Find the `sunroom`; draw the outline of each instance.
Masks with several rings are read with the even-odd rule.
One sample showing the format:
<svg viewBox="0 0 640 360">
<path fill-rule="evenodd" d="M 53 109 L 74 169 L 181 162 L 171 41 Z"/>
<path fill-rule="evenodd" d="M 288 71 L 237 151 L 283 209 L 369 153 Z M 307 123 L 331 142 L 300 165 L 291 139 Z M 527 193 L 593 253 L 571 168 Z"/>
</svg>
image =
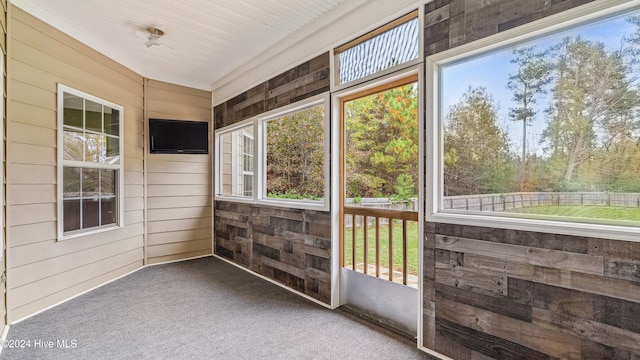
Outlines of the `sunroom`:
<svg viewBox="0 0 640 360">
<path fill-rule="evenodd" d="M 269 299 L 270 290 L 248 291 L 255 278 L 287 293 L 292 307 L 256 319 L 294 315 L 298 303 L 364 320 L 407 340 L 408 348 L 425 357 L 463 359 L 640 358 L 640 112 L 640 0 L 477 1 L 459 0 L 140 1 L 2 0 L 3 100 L 2 276 L 3 356 L 34 350 L 34 339 L 11 336 L 28 323 L 43 329 L 45 316 L 102 292 L 122 301 L 110 290 L 159 270 L 156 280 L 193 264 L 189 278 L 208 277 L 239 297 L 233 304 Z M 156 285 L 147 296 L 169 297 L 197 312 L 195 291 L 166 285 L 161 296 Z M 72 357 L 90 356 L 96 347 L 80 342 L 60 350 Z M 242 328 L 227 318 L 215 329 Z M 59 344 L 55 334 L 37 344 Z M 216 356 L 194 349 L 190 356 Z M 15 349 L 29 339 L 31 349 Z M 333 355 L 309 352 L 319 359 Z M 216 302 L 226 298 L 216 290 Z M 110 357 L 108 350 L 93 356 Z"/>
</svg>

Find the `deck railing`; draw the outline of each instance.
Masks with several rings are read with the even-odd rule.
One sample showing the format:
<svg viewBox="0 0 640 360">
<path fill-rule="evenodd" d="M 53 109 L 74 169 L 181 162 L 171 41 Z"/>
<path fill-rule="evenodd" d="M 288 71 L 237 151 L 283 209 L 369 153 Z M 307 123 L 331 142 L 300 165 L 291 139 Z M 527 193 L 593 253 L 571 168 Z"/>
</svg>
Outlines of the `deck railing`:
<svg viewBox="0 0 640 360">
<path fill-rule="evenodd" d="M 351 267 L 354 271 L 359 271 L 356 266 L 358 265 L 356 256 L 358 247 L 357 240 L 359 231 L 363 232 L 363 264 L 362 272 L 371 275 L 369 269 L 369 236 L 369 224 L 375 224 L 374 244 L 373 249 L 375 253 L 375 276 L 381 278 L 380 254 L 381 236 L 380 225 L 384 223 L 388 225 L 388 280 L 394 282 L 400 279 L 394 279 L 394 248 L 393 229 L 394 225 L 402 226 L 402 283 L 407 286 L 408 280 L 408 259 L 407 222 L 411 221 L 418 222 L 418 213 L 413 211 L 403 211 L 375 208 L 353 207 L 344 207 L 343 210 L 345 223 L 356 224 L 350 228 L 351 232 L 349 238 L 347 238 L 347 227 L 344 227 L 344 237 L 341 262 L 344 267 L 347 262 L 347 257 L 350 257 Z M 351 242 L 351 251 L 347 255 L 347 243 Z"/>
</svg>

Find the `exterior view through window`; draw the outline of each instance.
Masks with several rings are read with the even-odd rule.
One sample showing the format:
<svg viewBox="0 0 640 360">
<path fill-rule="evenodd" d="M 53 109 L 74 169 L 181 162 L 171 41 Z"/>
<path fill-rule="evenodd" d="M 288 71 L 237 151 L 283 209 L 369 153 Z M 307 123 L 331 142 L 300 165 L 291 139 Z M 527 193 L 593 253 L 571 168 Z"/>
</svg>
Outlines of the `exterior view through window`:
<svg viewBox="0 0 640 360">
<path fill-rule="evenodd" d="M 640 11 L 607 19 L 513 47 L 440 66 L 440 104 L 441 138 L 443 142 L 440 210 L 451 212 L 492 214 L 637 226 L 640 216 L 640 65 Z"/>
<path fill-rule="evenodd" d="M 325 190 L 324 177 L 324 124 L 325 120 L 324 103 L 312 107 L 284 115 L 266 122 L 266 192 L 268 198 L 274 198 L 298 200 L 309 200 L 318 201 L 323 199 Z"/>
<path fill-rule="evenodd" d="M 253 196 L 254 163 L 254 151 L 253 124 L 231 131 L 227 132 L 220 136 L 219 142 L 220 150 L 219 155 L 221 167 L 220 186 L 221 195 L 251 197 Z"/>
<path fill-rule="evenodd" d="M 416 286 L 418 271 L 418 230 L 417 217 L 418 203 L 418 91 L 417 78 L 413 77 L 382 86 L 374 90 L 341 99 L 342 107 L 344 147 L 343 169 L 344 199 L 343 203 L 344 221 L 344 231 L 343 266 L 365 273 L 410 285 Z"/>
</svg>

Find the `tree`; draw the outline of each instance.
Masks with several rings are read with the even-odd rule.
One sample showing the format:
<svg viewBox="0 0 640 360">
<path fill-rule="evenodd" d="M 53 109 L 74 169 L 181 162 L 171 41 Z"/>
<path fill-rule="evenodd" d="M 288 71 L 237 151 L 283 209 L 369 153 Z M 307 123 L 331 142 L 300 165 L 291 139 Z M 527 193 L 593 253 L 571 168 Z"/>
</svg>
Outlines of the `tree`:
<svg viewBox="0 0 640 360">
<path fill-rule="evenodd" d="M 628 68 L 625 64 L 622 51 L 607 51 L 604 44 L 576 37 L 564 39 L 554 50 L 558 52 L 555 68 L 555 80 L 553 88 L 553 101 L 548 111 L 548 124 L 542 135 L 552 158 L 563 164 L 562 182 L 567 185 L 576 180 L 580 165 L 587 161 L 594 161 L 605 149 L 610 148 L 619 136 L 620 132 L 628 131 L 630 124 L 637 123 L 634 110 L 638 103 L 637 92 L 632 89 L 631 82 L 627 76 Z M 589 172 L 584 175 L 593 180 L 594 174 Z"/>
<path fill-rule="evenodd" d="M 466 195 L 512 191 L 514 170 L 507 136 L 497 123 L 497 105 L 485 88 L 470 88 L 463 95 L 459 102 L 451 107 L 448 112 L 444 128 L 444 158 L 445 196 L 454 195 Z"/>
<path fill-rule="evenodd" d="M 345 158 L 346 166 L 346 197 L 392 197 L 396 192 L 396 184 L 401 175 L 408 174 L 413 180 L 414 193 L 416 193 L 418 154 L 418 93 L 416 84 L 409 84 L 345 102 L 345 125 L 346 147 Z M 408 179 L 402 178 L 405 184 Z"/>
<path fill-rule="evenodd" d="M 535 46 L 519 48 L 512 50 L 514 57 L 510 62 L 517 65 L 517 73 L 509 75 L 509 81 L 506 87 L 513 92 L 513 100 L 517 106 L 509 109 L 509 117 L 515 122 L 522 122 L 522 147 L 520 183 L 521 190 L 528 190 L 523 188 L 527 181 L 527 127 L 536 114 L 534 107 L 536 103 L 538 95 L 547 93 L 546 87 L 552 80 L 551 74 L 552 66 L 545 58 L 547 52 L 535 52 Z"/>
<path fill-rule="evenodd" d="M 322 106 L 317 106 L 272 120 L 267 123 L 267 194 L 271 197 L 279 197 L 309 199 L 321 198 L 324 194 L 324 111 Z"/>
</svg>

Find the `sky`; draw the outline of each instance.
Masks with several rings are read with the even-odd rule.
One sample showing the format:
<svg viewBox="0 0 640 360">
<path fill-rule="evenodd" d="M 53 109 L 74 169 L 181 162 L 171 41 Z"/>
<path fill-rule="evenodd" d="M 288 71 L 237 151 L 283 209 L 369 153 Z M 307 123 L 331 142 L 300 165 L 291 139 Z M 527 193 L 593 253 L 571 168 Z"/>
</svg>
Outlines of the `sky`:
<svg viewBox="0 0 640 360">
<path fill-rule="evenodd" d="M 499 125 L 506 131 L 510 139 L 511 149 L 517 154 L 522 152 L 522 123 L 516 123 L 510 120 L 508 116 L 509 108 L 516 105 L 512 100 L 512 93 L 507 89 L 508 75 L 517 73 L 517 66 L 511 63 L 513 46 L 502 50 L 441 67 L 441 75 L 442 89 L 441 106 L 443 119 L 451 106 L 459 102 L 469 87 L 485 87 L 499 107 L 498 112 Z M 583 39 L 602 42 L 609 50 L 619 49 L 623 37 L 634 32 L 636 26 L 627 21 L 628 16 L 640 15 L 640 10 L 628 15 L 608 19 L 548 36 L 519 45 L 524 46 L 536 45 L 539 50 L 545 49 L 569 36 L 574 37 L 579 34 Z M 538 97 L 537 113 L 528 130 L 528 152 L 542 154 L 543 146 L 539 144 L 541 134 L 545 127 L 546 122 L 544 110 L 551 99 L 551 93 Z"/>
</svg>

